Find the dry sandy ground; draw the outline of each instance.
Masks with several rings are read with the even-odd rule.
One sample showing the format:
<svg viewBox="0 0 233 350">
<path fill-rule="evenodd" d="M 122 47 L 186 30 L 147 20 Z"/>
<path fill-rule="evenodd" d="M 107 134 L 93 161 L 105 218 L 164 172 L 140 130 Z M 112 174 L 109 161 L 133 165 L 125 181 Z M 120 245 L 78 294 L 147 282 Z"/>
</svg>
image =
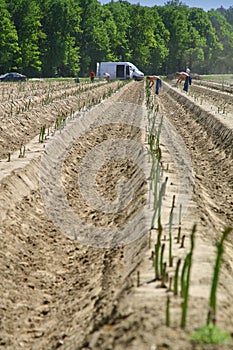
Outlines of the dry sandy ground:
<svg viewBox="0 0 233 350">
<path fill-rule="evenodd" d="M 208 349 L 232 349 L 232 346 L 203 346 L 191 344 L 188 335 L 196 328 L 205 324 L 208 308 L 208 301 L 215 254 L 214 242 L 225 225 L 233 225 L 233 196 L 232 123 L 228 96 L 223 104 L 229 107 L 228 115 L 214 109 L 214 115 L 210 114 L 214 104 L 213 99 L 209 100 L 207 95 L 200 101 L 194 86 L 189 95 L 165 85 L 155 101 L 159 106 L 159 115 L 164 117 L 164 126 L 161 136 L 161 144 L 163 157 L 164 177 L 168 176 L 168 186 L 163 206 L 162 218 L 166 235 L 168 216 L 173 194 L 186 199 L 186 210 L 182 218 L 182 231 L 187 237 L 185 249 L 174 243 L 174 259 L 183 258 L 189 248 L 188 238 L 193 224 L 197 222 L 197 235 L 192 273 L 187 327 L 186 331 L 179 329 L 181 300 L 171 296 L 171 327 L 165 327 L 165 307 L 167 291 L 160 287 L 160 281 L 149 283 L 154 277 L 147 231 L 150 225 L 140 219 L 141 210 L 145 210 L 150 218 L 152 210 L 148 203 L 148 185 L 144 174 L 131 162 L 116 158 L 99 167 L 96 181 L 99 193 L 105 200 L 112 201 L 117 197 L 116 186 L 120 177 L 133 178 L 136 195 L 127 207 L 112 214 L 100 212 L 84 201 L 77 185 L 77 175 L 82 161 L 89 150 L 108 140 L 124 139 L 143 143 L 145 138 L 143 125 L 146 119 L 141 108 L 145 103 L 143 82 L 131 82 L 107 100 L 109 104 L 95 110 L 93 127 L 68 148 L 61 172 L 63 188 L 69 205 L 81 217 L 82 222 L 102 228 L 122 227 L 130 220 L 136 239 L 127 245 L 105 248 L 73 241 L 71 235 L 64 231 L 49 214 L 39 187 L 40 159 L 47 149 L 34 140 L 27 148 L 26 158 L 20 159 L 15 156 L 9 164 L 4 158 L 0 163 L 1 175 L 0 191 L 1 201 L 0 295 L 2 302 L 0 308 L 0 348 L 7 349 L 140 349 L 171 350 Z M 217 322 L 220 328 L 232 332 L 233 326 L 232 312 L 233 292 L 232 270 L 233 266 L 232 249 L 233 240 L 231 235 L 226 243 L 218 293 L 218 305 Z M 111 118 L 132 118 L 127 127 L 120 123 L 113 123 Z M 148 165 L 145 142 L 142 162 L 146 174 Z M 60 199 L 59 192 L 51 204 L 52 209 L 59 210 L 58 204 Z M 152 248 L 156 238 L 156 228 L 152 232 Z M 177 221 L 174 221 L 173 236 L 177 235 Z M 140 272 L 140 286 L 137 288 L 137 272 Z M 187 156 L 191 161 L 191 169 L 186 165 Z M 50 181 L 55 186 L 56 178 Z M 148 224 L 144 229 L 139 225 Z M 170 275 L 175 270 L 171 266 Z M 17 140 L 18 135 L 11 135 Z M 166 236 L 163 241 L 168 244 Z M 88 119 L 88 112 L 84 117 Z"/>
</svg>

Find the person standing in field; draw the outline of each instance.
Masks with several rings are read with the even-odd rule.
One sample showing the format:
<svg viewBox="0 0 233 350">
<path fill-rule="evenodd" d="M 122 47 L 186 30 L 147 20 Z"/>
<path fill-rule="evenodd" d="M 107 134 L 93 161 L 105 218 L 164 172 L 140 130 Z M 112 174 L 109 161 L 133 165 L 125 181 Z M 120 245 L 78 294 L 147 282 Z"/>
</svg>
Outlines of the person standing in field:
<svg viewBox="0 0 233 350">
<path fill-rule="evenodd" d="M 95 74 L 92 70 L 90 73 L 90 76 L 91 82 L 94 82 Z"/>
</svg>

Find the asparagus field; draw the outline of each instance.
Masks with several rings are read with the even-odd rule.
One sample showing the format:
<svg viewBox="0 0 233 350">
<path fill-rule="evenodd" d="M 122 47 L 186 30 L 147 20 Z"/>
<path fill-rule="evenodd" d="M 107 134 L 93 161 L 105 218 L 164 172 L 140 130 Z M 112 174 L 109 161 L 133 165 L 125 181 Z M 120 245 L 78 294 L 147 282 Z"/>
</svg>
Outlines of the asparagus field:
<svg viewBox="0 0 233 350">
<path fill-rule="evenodd" d="M 218 83 L 206 80 L 194 81 L 187 93 L 173 81 L 163 83 L 158 95 L 144 82 L 97 81 L 91 84 L 86 82 L 30 80 L 22 83 L 0 83 L 0 257 L 0 349 L 62 349 L 79 350 L 120 349 L 188 350 L 233 349 L 233 307 L 233 231 L 233 109 L 231 81 Z"/>
</svg>

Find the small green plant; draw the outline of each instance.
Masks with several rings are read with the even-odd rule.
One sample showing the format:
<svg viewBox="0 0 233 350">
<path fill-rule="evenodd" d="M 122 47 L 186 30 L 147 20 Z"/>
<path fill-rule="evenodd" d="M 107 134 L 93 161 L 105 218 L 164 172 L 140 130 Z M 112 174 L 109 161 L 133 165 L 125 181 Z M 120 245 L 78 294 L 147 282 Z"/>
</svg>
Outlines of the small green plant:
<svg viewBox="0 0 233 350">
<path fill-rule="evenodd" d="M 182 282 L 182 294 L 183 298 L 182 309 L 181 324 L 181 328 L 185 328 L 186 324 L 187 313 L 188 305 L 189 290 L 192 261 L 193 252 L 194 248 L 194 241 L 196 229 L 196 224 L 194 224 L 192 230 L 190 240 L 191 238 L 191 245 L 190 252 L 187 254 L 184 265 L 184 271 L 183 276 L 184 278 Z"/>
<path fill-rule="evenodd" d="M 227 345 L 231 343 L 231 338 L 230 336 L 227 332 L 220 330 L 217 326 L 213 324 L 209 324 L 198 329 L 191 335 L 190 340 L 201 344 L 225 344 Z"/>
<path fill-rule="evenodd" d="M 150 90 L 148 81 L 146 81 L 146 104 L 147 108 L 149 108 L 150 102 L 151 91 Z"/>
<path fill-rule="evenodd" d="M 184 298 L 186 283 L 186 278 L 188 265 L 189 255 L 187 255 L 184 261 L 181 273 L 181 278 L 180 282 L 181 288 L 180 295 L 183 299 Z"/>
<path fill-rule="evenodd" d="M 43 143 L 45 136 L 45 131 L 46 127 L 44 126 L 42 126 L 40 131 L 39 138 L 39 142 L 42 143 Z"/>
<path fill-rule="evenodd" d="M 184 248 L 185 235 L 183 235 L 181 241 L 181 243 L 180 248 Z"/>
<path fill-rule="evenodd" d="M 172 226 L 173 216 L 173 212 L 175 205 L 175 195 L 173 195 L 172 205 L 169 217 L 169 267 L 172 267 L 172 259 L 173 261 L 172 256 Z"/>
<path fill-rule="evenodd" d="M 140 271 L 137 271 L 137 287 L 141 286 L 140 285 Z"/>
<path fill-rule="evenodd" d="M 159 257 L 161 246 L 162 228 L 162 226 L 160 221 L 158 218 L 158 228 L 157 243 L 155 245 L 155 262 L 154 260 L 155 268 L 155 279 L 158 280 L 160 279 L 160 266 Z"/>
<path fill-rule="evenodd" d="M 208 312 L 207 322 L 207 326 L 211 321 L 210 317 L 216 318 L 216 300 L 217 290 L 219 275 L 220 268 L 221 266 L 222 256 L 224 252 L 224 242 L 228 235 L 232 230 L 232 228 L 228 227 L 227 226 L 223 232 L 221 239 L 216 243 L 217 249 L 217 255 L 214 270 L 210 295 L 209 304 L 210 310 L 212 310 L 212 313 Z"/>
<path fill-rule="evenodd" d="M 150 229 L 148 240 L 148 248 L 151 249 L 151 231 Z"/>
<path fill-rule="evenodd" d="M 177 243 L 180 243 L 181 231 L 181 224 L 182 210 L 182 204 L 180 204 L 179 211 L 179 221 L 178 232 L 177 239 Z"/>
<path fill-rule="evenodd" d="M 167 267 L 167 263 L 165 261 L 163 264 L 163 268 L 161 276 L 160 280 L 161 279 L 160 289 L 161 288 L 167 288 L 166 283 L 168 279 Z"/>
<path fill-rule="evenodd" d="M 178 295 L 178 288 L 179 274 L 179 270 L 181 263 L 181 259 L 178 259 L 176 266 L 176 268 L 174 278 L 174 295 Z"/>
<path fill-rule="evenodd" d="M 154 224 L 157 212 L 158 214 L 158 220 L 162 221 L 161 220 L 161 216 L 162 200 L 162 196 L 164 192 L 164 188 L 166 185 L 165 181 L 164 183 L 162 183 L 158 196 L 158 200 L 157 197 L 157 187 L 155 187 L 154 192 L 154 206 L 153 204 L 154 211 L 151 222 L 151 228 L 154 228 Z M 156 175 L 156 178 L 158 182 L 159 180 L 159 175 Z M 157 184 L 156 180 L 155 182 L 155 186 Z M 158 225 L 159 227 L 159 224 Z"/>
<path fill-rule="evenodd" d="M 157 201 L 158 199 L 158 191 L 159 183 L 161 175 L 161 166 L 160 162 L 155 160 L 155 161 L 157 165 L 156 164 L 155 175 L 153 176 L 154 184 L 154 209 L 155 211 L 158 205 Z M 155 157 L 152 158 L 155 159 Z"/>
<path fill-rule="evenodd" d="M 163 243 L 161 247 L 160 262 L 160 275 L 162 276 L 164 273 L 164 255 L 165 247 L 165 243 Z"/>
<path fill-rule="evenodd" d="M 166 310 L 166 326 L 169 327 L 170 327 L 170 297 L 171 296 L 167 295 Z"/>
</svg>

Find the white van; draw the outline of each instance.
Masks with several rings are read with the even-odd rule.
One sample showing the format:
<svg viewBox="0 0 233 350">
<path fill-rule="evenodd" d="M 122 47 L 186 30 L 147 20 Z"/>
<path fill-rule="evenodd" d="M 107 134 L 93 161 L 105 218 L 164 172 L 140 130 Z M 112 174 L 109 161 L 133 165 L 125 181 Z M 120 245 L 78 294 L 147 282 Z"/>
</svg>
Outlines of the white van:
<svg viewBox="0 0 233 350">
<path fill-rule="evenodd" d="M 144 73 L 139 70 L 135 65 L 129 62 L 98 62 L 97 65 L 96 76 L 100 78 L 103 78 L 104 73 L 108 73 L 110 75 L 110 79 L 119 79 L 123 80 L 128 79 L 133 79 L 139 81 L 144 79 Z"/>
</svg>

